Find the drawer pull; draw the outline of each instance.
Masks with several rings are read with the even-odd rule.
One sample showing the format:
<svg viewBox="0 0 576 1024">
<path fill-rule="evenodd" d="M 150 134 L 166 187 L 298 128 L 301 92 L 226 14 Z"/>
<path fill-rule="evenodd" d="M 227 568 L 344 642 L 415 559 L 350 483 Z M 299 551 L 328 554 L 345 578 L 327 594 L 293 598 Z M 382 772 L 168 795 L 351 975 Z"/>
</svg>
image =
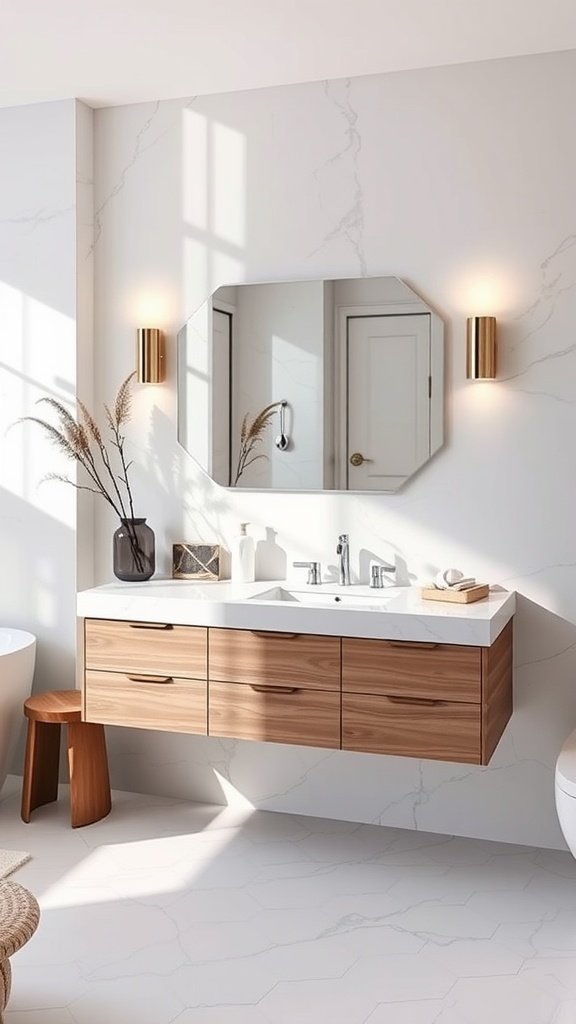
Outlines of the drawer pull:
<svg viewBox="0 0 576 1024">
<path fill-rule="evenodd" d="M 173 628 L 172 624 L 154 623 L 129 623 L 129 627 L 133 629 L 160 630 L 172 630 Z"/>
<path fill-rule="evenodd" d="M 258 693 L 292 694 L 299 691 L 299 687 L 283 686 L 276 686 L 272 684 L 249 684 L 252 690 Z"/>
<path fill-rule="evenodd" d="M 427 706 L 435 706 L 445 704 L 446 702 L 441 700 L 425 698 L 413 697 L 395 696 L 389 695 L 387 698 L 391 703 Z"/>
<path fill-rule="evenodd" d="M 439 647 L 439 643 L 429 642 L 412 642 L 401 640 L 389 640 L 385 642 L 390 646 L 403 647 L 401 648 L 420 650 L 431 650 Z"/>
<path fill-rule="evenodd" d="M 301 634 L 295 633 L 289 633 L 274 631 L 267 631 L 249 630 L 254 636 L 266 639 L 270 637 L 284 639 L 292 639 L 296 638 Z"/>
<path fill-rule="evenodd" d="M 140 675 L 128 675 L 128 680 L 139 683 L 168 684 L 173 682 L 173 676 L 162 676 Z"/>
</svg>

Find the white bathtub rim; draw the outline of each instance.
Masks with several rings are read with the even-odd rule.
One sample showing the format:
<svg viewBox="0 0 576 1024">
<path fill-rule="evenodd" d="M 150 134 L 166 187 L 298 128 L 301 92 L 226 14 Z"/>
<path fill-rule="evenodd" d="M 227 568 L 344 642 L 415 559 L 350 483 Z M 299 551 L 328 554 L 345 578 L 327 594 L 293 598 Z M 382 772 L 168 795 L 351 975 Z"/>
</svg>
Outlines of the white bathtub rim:
<svg viewBox="0 0 576 1024">
<path fill-rule="evenodd" d="M 27 631 L 10 627 L 0 627 L 0 658 L 21 652 L 35 645 L 37 639 L 35 635 Z M 8 641 L 8 646 L 4 646 L 3 641 L 6 637 Z"/>
</svg>

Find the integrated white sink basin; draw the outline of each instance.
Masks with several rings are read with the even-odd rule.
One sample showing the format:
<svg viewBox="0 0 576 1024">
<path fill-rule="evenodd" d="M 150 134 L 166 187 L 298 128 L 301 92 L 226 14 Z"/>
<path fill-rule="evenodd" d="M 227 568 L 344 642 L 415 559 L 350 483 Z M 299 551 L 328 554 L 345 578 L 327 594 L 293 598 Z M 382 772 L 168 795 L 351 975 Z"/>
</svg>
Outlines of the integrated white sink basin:
<svg viewBox="0 0 576 1024">
<path fill-rule="evenodd" d="M 274 580 L 242 584 L 225 581 L 200 583 L 177 580 L 154 579 L 144 583 L 131 584 L 118 581 L 81 593 L 78 597 L 78 613 L 81 617 L 262 631 L 302 633 L 489 647 L 515 612 L 515 594 L 495 590 L 485 599 L 469 606 L 422 600 L 419 586 L 372 589 L 363 583 L 344 588 L 334 581 L 311 586 L 299 581 Z"/>
<path fill-rule="evenodd" d="M 316 589 L 298 590 L 275 586 L 261 593 L 249 596 L 248 600 L 258 602 L 275 604 L 280 603 L 290 603 L 314 606 L 349 609 L 355 608 L 367 611 L 384 611 L 389 603 L 397 593 L 387 595 L 379 589 L 372 594 L 360 594 L 356 593 L 323 591 L 321 583 Z"/>
</svg>

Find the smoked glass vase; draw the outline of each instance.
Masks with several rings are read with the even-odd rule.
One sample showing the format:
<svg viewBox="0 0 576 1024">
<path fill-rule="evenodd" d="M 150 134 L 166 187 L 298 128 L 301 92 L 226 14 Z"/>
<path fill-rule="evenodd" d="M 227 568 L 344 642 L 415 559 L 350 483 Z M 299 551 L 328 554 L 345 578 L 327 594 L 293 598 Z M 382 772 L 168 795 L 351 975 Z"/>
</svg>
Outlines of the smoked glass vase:
<svg viewBox="0 0 576 1024">
<path fill-rule="evenodd" d="M 122 519 L 120 527 L 115 531 L 113 538 L 113 570 L 116 577 L 122 581 L 131 582 L 139 582 L 149 580 L 155 572 L 155 536 L 153 531 L 146 523 L 145 517 L 144 518 Z"/>
</svg>

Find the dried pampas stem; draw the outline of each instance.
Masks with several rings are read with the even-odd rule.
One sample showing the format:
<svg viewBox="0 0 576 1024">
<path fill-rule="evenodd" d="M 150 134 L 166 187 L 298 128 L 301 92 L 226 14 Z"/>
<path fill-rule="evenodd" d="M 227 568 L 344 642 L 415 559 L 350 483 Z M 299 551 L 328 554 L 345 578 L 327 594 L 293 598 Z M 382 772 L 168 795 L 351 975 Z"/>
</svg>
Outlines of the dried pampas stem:
<svg viewBox="0 0 576 1024">
<path fill-rule="evenodd" d="M 267 406 L 258 413 L 250 423 L 248 412 L 243 418 L 240 433 L 240 446 L 235 478 L 232 486 L 237 486 L 239 479 L 246 468 L 259 459 L 264 459 L 268 457 L 263 453 L 253 455 L 256 444 L 262 441 L 265 430 L 274 415 L 275 410 L 280 406 L 282 402 L 276 402 Z"/>
<path fill-rule="evenodd" d="M 136 567 L 141 571 L 143 564 L 143 555 L 134 525 L 134 505 L 128 473 L 129 469 L 125 456 L 125 437 L 121 429 L 130 418 L 132 394 L 131 389 L 135 374 L 131 373 L 122 383 L 117 393 L 112 412 L 108 406 L 104 407 L 111 437 L 109 442 L 116 450 L 121 472 L 117 472 L 99 427 L 84 403 L 78 400 L 79 418 L 75 418 L 63 404 L 52 398 L 41 398 L 38 404 L 44 403 L 56 414 L 58 425 L 37 417 L 25 417 L 18 422 L 31 422 L 41 427 L 58 450 L 68 458 L 78 463 L 89 477 L 90 485 L 77 483 L 62 474 L 50 473 L 43 480 L 56 480 L 73 486 L 78 490 L 86 490 L 101 496 L 113 510 L 118 518 L 125 522 Z"/>
</svg>

